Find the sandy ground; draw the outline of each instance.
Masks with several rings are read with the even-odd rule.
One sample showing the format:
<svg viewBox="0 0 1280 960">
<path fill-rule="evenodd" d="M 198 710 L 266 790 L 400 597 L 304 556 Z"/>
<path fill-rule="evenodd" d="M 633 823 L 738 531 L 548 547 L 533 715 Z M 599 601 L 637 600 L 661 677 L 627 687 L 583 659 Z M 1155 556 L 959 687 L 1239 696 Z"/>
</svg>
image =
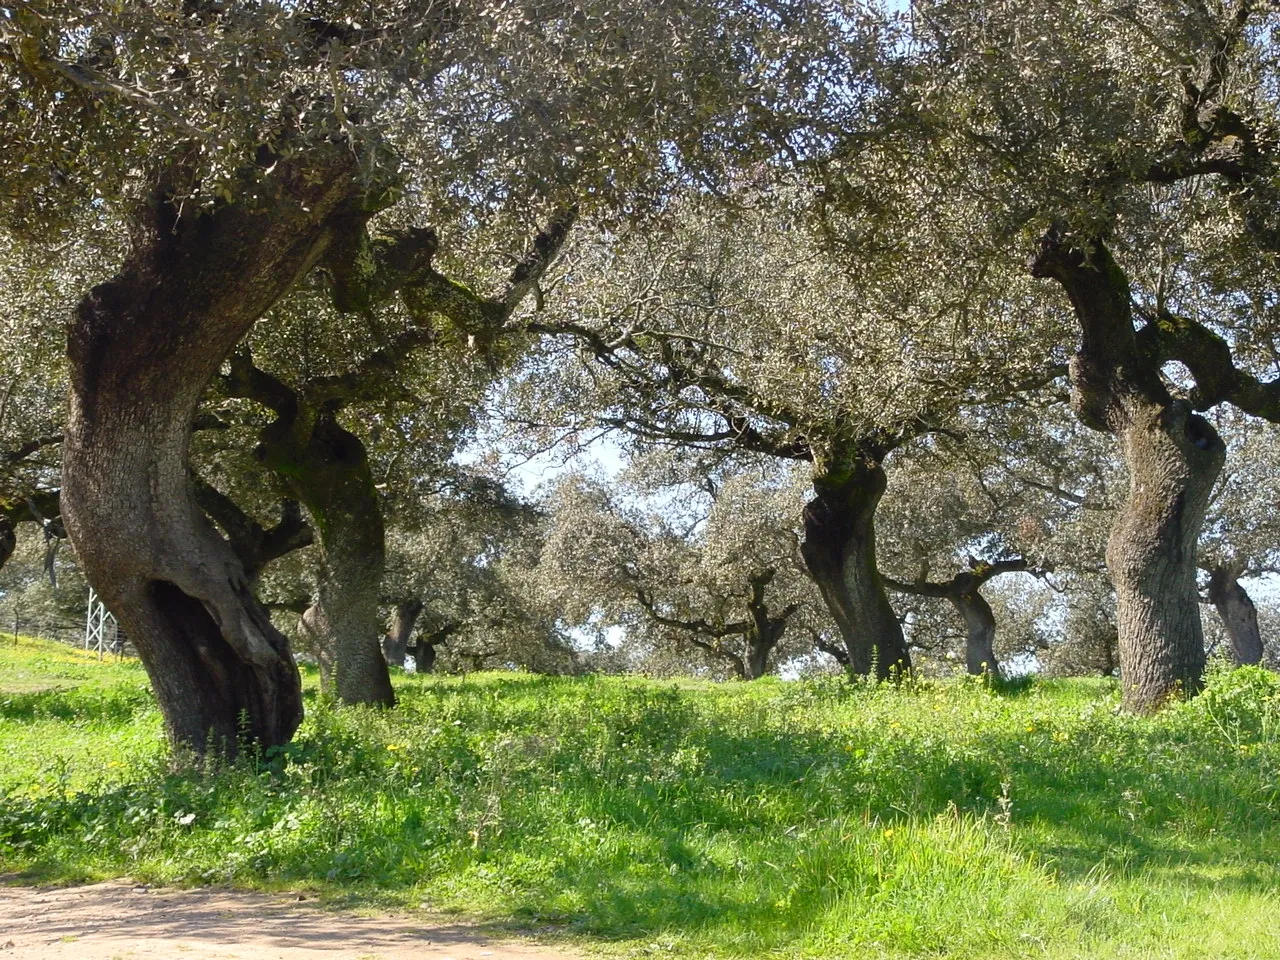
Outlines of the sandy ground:
<svg viewBox="0 0 1280 960">
<path fill-rule="evenodd" d="M 119 881 L 61 889 L 0 886 L 0 960 L 243 960 L 519 960 L 575 960 L 575 954 L 562 950 L 488 939 L 467 925 L 395 915 L 371 917 L 320 910 L 295 896 L 272 896 L 209 888 L 187 890 L 151 889 Z"/>
</svg>

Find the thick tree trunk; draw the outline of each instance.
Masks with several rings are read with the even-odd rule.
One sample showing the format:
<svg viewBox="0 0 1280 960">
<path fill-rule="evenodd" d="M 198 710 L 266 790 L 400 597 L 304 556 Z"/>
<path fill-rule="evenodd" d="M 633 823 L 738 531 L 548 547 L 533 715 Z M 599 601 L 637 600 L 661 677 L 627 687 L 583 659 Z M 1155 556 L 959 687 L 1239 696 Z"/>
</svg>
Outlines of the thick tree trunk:
<svg viewBox="0 0 1280 960">
<path fill-rule="evenodd" d="M 1261 664 L 1263 655 L 1263 646 L 1259 628 L 1257 610 L 1252 600 L 1238 581 L 1240 570 L 1234 567 L 1218 566 L 1211 571 L 1208 594 L 1222 621 L 1228 637 L 1234 663 L 1238 666 Z"/>
<path fill-rule="evenodd" d="M 1122 454 L 1130 475 L 1127 496 L 1114 521 L 1106 549 L 1107 564 L 1116 590 L 1120 664 L 1125 704 L 1142 712 L 1157 707 L 1171 697 L 1196 693 L 1201 688 L 1205 656 L 1197 583 L 1196 548 L 1212 487 L 1224 462 L 1224 447 L 1210 425 L 1179 401 L 1162 408 L 1132 404 L 1127 425 L 1119 432 Z"/>
<path fill-rule="evenodd" d="M 423 602 L 419 600 L 398 602 L 393 611 L 390 628 L 383 641 L 383 654 L 389 666 L 395 666 L 403 669 L 408 651 L 408 643 L 418 618 L 424 608 Z"/>
<path fill-rule="evenodd" d="M 988 676 L 999 681 L 1002 675 L 994 648 L 997 625 L 992 608 L 976 589 L 968 592 L 956 592 L 947 596 L 966 624 L 966 668 L 968 674 L 976 676 Z"/>
<path fill-rule="evenodd" d="M 815 476 L 815 498 L 806 506 L 803 516 L 805 535 L 801 553 L 842 635 L 849 657 L 847 668 L 855 674 L 868 675 L 874 670 L 879 679 L 888 679 L 911 669 L 911 661 L 900 623 L 889 600 L 876 563 L 874 513 L 888 483 L 882 467 L 868 458 L 860 460 L 849 472 L 839 477 Z"/>
<path fill-rule="evenodd" d="M 327 238 L 323 218 L 353 192 L 346 158 L 329 169 L 314 168 L 306 179 L 280 165 L 278 180 L 257 185 L 260 208 L 234 204 L 207 214 L 180 216 L 175 205 L 158 198 L 130 259 L 115 280 L 94 289 L 81 304 L 69 328 L 70 397 L 63 461 L 62 514 L 86 576 L 135 644 L 149 674 L 171 739 L 202 752 L 208 746 L 232 753 L 241 738 L 267 745 L 288 741 L 301 719 L 300 680 L 286 641 L 253 596 L 245 571 L 229 545 L 215 532 L 193 499 L 186 462 L 193 415 L 202 392 L 238 339 L 319 258 Z"/>
<path fill-rule="evenodd" d="M 1115 434 L 1130 477 L 1127 496 L 1114 521 L 1106 551 L 1108 568 L 1116 591 L 1121 677 L 1125 707 L 1140 712 L 1154 710 L 1171 698 L 1196 692 L 1201 687 L 1205 656 L 1196 579 L 1196 547 L 1212 486 L 1225 460 L 1225 446 L 1210 423 L 1193 412 L 1185 401 L 1171 397 L 1161 377 L 1159 357 L 1140 343 L 1134 329 L 1129 281 L 1101 240 L 1091 241 L 1087 253 L 1065 243 L 1059 231 L 1049 231 L 1029 265 L 1034 275 L 1056 279 L 1068 294 L 1082 331 L 1081 345 L 1071 363 L 1072 407 L 1086 426 Z"/>
</svg>

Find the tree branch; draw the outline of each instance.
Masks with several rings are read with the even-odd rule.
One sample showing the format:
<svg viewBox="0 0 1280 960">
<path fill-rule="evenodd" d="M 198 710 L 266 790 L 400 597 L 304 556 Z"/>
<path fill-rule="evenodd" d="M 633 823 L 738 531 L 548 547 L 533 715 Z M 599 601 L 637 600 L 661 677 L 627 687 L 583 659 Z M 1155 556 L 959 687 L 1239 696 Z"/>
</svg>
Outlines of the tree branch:
<svg viewBox="0 0 1280 960">
<path fill-rule="evenodd" d="M 1219 335 L 1192 319 L 1175 315 L 1166 310 L 1161 310 L 1138 332 L 1139 340 L 1157 363 L 1175 359 L 1184 364 L 1195 380 L 1196 388 L 1191 398 L 1194 409 L 1206 410 L 1222 402 L 1228 402 L 1245 412 L 1272 422 L 1280 422 L 1280 380 L 1263 381 L 1237 368 L 1229 344 Z"/>
<path fill-rule="evenodd" d="M 745 622 L 736 622 L 717 627 L 700 618 L 695 620 L 683 620 L 667 616 L 659 612 L 652 600 L 643 589 L 636 588 L 635 595 L 638 603 L 655 622 L 693 634 L 700 634 L 718 640 L 729 636 L 745 634 L 750 628 L 750 624 Z M 727 653 L 721 648 L 708 646 L 704 643 L 697 644 L 720 654 Z"/>
<path fill-rule="evenodd" d="M 61 444 L 64 436 L 60 433 L 47 436 L 35 438 L 24 443 L 12 450 L 0 452 L 0 463 L 7 465 L 17 464 L 43 449 L 43 447 Z"/>
<path fill-rule="evenodd" d="M 268 563 L 288 553 L 311 544 L 314 538 L 312 528 L 303 520 L 298 503 L 292 500 L 281 501 L 281 520 L 269 530 L 263 527 L 230 498 L 197 475 L 191 474 L 192 488 L 197 503 L 222 529 L 250 579 L 255 580 Z"/>
<path fill-rule="evenodd" d="M 882 574 L 884 584 L 896 592 L 936 598 L 951 599 L 976 592 L 994 577 L 1013 572 L 1027 572 L 1041 579 L 1053 570 L 1045 561 L 1037 564 L 1023 557 L 1013 558 L 991 562 L 980 561 L 970 556 L 969 561 L 970 569 L 956 574 L 951 580 L 943 582 L 929 582 L 922 579 L 912 582 L 899 581 Z"/>
</svg>

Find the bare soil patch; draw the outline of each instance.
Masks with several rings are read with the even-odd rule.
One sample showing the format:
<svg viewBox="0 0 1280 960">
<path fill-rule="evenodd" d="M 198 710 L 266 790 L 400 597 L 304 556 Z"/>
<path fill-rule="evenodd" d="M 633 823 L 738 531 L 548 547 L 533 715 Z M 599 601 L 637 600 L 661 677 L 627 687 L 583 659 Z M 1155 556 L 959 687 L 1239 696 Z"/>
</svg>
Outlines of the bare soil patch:
<svg viewBox="0 0 1280 960">
<path fill-rule="evenodd" d="M 115 881 L 84 886 L 58 888 L 0 887 L 0 960 L 388 960 L 576 960 L 573 952 L 529 943 L 493 940 L 467 924 L 392 914 L 368 916 L 322 910 L 296 896 L 254 894 L 217 888 L 155 889 Z"/>
</svg>

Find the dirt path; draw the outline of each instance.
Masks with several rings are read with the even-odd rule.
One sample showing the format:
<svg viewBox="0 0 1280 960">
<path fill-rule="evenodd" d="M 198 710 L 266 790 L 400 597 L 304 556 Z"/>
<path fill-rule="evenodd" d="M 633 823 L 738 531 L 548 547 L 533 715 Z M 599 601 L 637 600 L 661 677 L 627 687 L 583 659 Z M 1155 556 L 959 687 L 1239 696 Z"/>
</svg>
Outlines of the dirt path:
<svg viewBox="0 0 1280 960">
<path fill-rule="evenodd" d="M 576 960 L 571 952 L 528 944 L 492 941 L 466 925 L 433 920 L 422 923 L 404 915 L 369 917 L 323 911 L 297 899 L 208 888 L 188 890 L 150 889 L 117 881 L 86 886 L 61 888 L 0 887 L 0 960 L 383 960 Z"/>
</svg>

